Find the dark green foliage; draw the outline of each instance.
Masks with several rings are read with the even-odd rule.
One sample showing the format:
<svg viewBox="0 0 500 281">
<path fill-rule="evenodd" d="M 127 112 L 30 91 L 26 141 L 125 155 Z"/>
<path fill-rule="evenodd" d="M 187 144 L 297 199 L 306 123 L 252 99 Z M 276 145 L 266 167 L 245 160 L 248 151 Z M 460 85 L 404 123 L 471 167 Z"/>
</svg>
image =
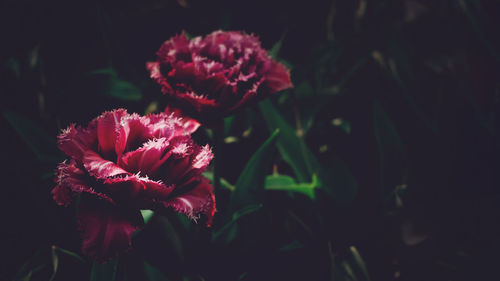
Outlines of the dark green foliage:
<svg viewBox="0 0 500 281">
<path fill-rule="evenodd" d="M 499 1 L 476 0 L 386 0 L 264 1 L 192 0 L 67 2 L 66 1 L 7 1 L 0 11 L 3 35 L 0 76 L 2 141 L 2 228 L 3 256 L 0 276 L 6 280 L 93 280 L 97 281 L 256 280 L 491 280 L 496 274 L 499 245 L 500 182 L 499 117 L 500 40 L 498 34 L 500 6 Z M 270 56 L 290 67 L 294 89 L 279 93 L 224 120 L 223 133 L 201 127 L 194 136 L 196 143 L 216 146 L 216 162 L 203 174 L 214 183 L 214 167 L 221 182 L 216 192 L 217 210 L 212 228 L 205 228 L 203 217 L 196 223 L 172 211 L 141 211 L 147 226 L 134 234 L 131 251 L 103 265 L 80 256 L 81 237 L 77 229 L 74 208 L 58 208 L 51 197 L 54 168 L 65 157 L 57 148 L 56 135 L 71 123 L 84 124 L 105 110 L 121 107 L 137 113 L 162 111 L 168 101 L 145 69 L 145 62 L 153 60 L 160 43 L 183 30 L 192 37 L 218 30 L 241 30 L 258 35 Z"/>
</svg>

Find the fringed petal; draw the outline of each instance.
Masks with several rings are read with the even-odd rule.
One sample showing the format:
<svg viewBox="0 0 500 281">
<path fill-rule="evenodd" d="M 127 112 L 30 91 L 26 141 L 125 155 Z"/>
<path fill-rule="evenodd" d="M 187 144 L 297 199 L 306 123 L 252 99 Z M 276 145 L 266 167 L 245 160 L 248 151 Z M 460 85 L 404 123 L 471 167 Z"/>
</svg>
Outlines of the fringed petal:
<svg viewBox="0 0 500 281">
<path fill-rule="evenodd" d="M 276 62 L 272 61 L 269 70 L 266 72 L 264 84 L 268 89 L 269 93 L 274 93 L 283 90 L 288 89 L 293 87 L 290 76 L 290 72 L 283 64 Z"/>
<path fill-rule="evenodd" d="M 104 113 L 96 119 L 97 123 L 97 127 L 98 145 L 99 151 L 105 158 L 110 159 L 112 158 L 115 152 L 115 144 L 116 144 L 119 132 L 119 128 L 121 123 L 121 118 L 127 115 L 126 109 L 118 109 L 108 112 Z"/>
<path fill-rule="evenodd" d="M 147 63 L 146 67 L 150 72 L 151 78 L 161 85 L 163 93 L 168 95 L 175 105 L 194 118 L 213 128 L 220 126 L 220 120 L 243 107 L 267 97 L 273 93 L 293 87 L 290 78 L 290 72 L 284 65 L 273 60 L 261 46 L 259 39 L 254 35 L 236 31 L 224 31 L 218 30 L 204 37 L 197 37 L 190 40 L 183 34 L 174 37 L 163 44 L 157 53 L 158 57 L 156 61 Z"/>
<path fill-rule="evenodd" d="M 130 151 L 134 150 L 138 148 L 152 137 L 150 128 L 149 119 L 142 117 L 137 114 L 131 114 L 122 118 L 120 126 L 118 130 L 118 137 L 115 146 L 115 150 L 118 157 L 119 157 L 126 151 Z"/>
<path fill-rule="evenodd" d="M 114 162 L 103 159 L 100 155 L 93 151 L 89 151 L 91 150 L 85 152 L 83 159 L 83 164 L 85 168 L 89 174 L 97 179 L 106 179 L 112 177 L 123 175 L 127 175 L 131 173 L 129 173 L 114 163 Z"/>
<path fill-rule="evenodd" d="M 156 207 L 158 202 L 167 199 L 173 190 L 173 186 L 167 186 L 159 181 L 150 180 L 148 177 L 143 177 L 139 175 L 132 175 L 119 178 L 115 178 L 109 179 L 104 182 L 107 188 L 107 190 L 115 200 L 117 202 L 121 204 L 143 209 L 152 208 Z"/>
<path fill-rule="evenodd" d="M 68 156 L 80 162 L 81 162 L 84 153 L 95 145 L 97 141 L 97 136 L 95 128 L 95 124 L 96 123 L 92 122 L 87 129 L 80 128 L 72 124 L 65 129 L 58 137 L 58 148 L 62 151 Z"/>
<path fill-rule="evenodd" d="M 131 246 L 131 236 L 134 232 L 143 227 L 144 222 L 140 213 L 138 210 L 120 209 L 112 205 L 105 202 L 86 198 L 82 198 L 77 215 L 79 228 L 82 233 L 82 251 L 85 255 L 89 256 L 102 263 L 108 261 L 119 254 L 127 251 Z"/>
<path fill-rule="evenodd" d="M 207 216 L 207 226 L 211 225 L 215 211 L 215 197 L 213 193 L 213 188 L 206 178 L 198 177 L 196 180 L 192 181 L 189 187 L 185 187 L 185 189 L 191 188 L 190 190 L 182 194 L 178 194 L 162 204 L 166 207 L 171 207 L 177 211 L 186 214 L 190 219 L 197 220 L 200 214 Z"/>
<path fill-rule="evenodd" d="M 52 191 L 53 198 L 57 204 L 66 206 L 70 204 L 74 195 L 82 193 L 87 193 L 114 204 L 114 202 L 108 195 L 96 191 L 89 183 L 89 179 L 83 168 L 80 168 L 78 164 L 73 160 L 65 161 L 59 164 L 56 173 L 56 180 L 57 186 Z"/>
<path fill-rule="evenodd" d="M 169 142 L 164 138 L 150 140 L 146 143 L 140 148 L 136 150 L 126 153 L 122 158 L 122 166 L 128 171 L 134 174 L 139 172 L 143 175 L 153 176 L 158 169 L 165 161 L 170 155 L 170 151 L 167 150 Z"/>
</svg>

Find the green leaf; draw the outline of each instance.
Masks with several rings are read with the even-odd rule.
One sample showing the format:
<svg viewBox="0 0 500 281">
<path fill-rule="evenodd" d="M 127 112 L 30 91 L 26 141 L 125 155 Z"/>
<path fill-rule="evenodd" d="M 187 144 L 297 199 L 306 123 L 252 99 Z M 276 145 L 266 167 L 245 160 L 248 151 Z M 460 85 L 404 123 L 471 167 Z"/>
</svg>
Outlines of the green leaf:
<svg viewBox="0 0 500 281">
<path fill-rule="evenodd" d="M 14 74 L 16 78 L 20 78 L 21 73 L 20 72 L 20 65 L 18 61 L 15 58 L 11 57 L 5 62 L 4 66 Z"/>
<path fill-rule="evenodd" d="M 333 124 L 331 125 L 341 128 L 346 134 L 350 134 L 351 130 L 351 127 L 349 122 L 344 120 L 341 118 L 334 118 L 331 123 Z"/>
<path fill-rule="evenodd" d="M 4 110 L 3 115 L 22 139 L 35 154 L 40 161 L 51 163 L 58 163 L 63 159 L 59 155 L 56 145 L 56 139 L 51 137 L 43 130 L 41 126 L 36 124 L 23 116 L 12 111 Z"/>
<path fill-rule="evenodd" d="M 348 278 L 348 280 L 357 281 L 359 281 L 354 273 L 353 269 L 351 267 L 348 262 L 344 261 L 341 264 L 341 266 L 345 272 Z"/>
<path fill-rule="evenodd" d="M 113 67 L 109 67 L 107 68 L 100 69 L 94 70 L 89 72 L 89 74 L 96 75 L 102 74 L 107 75 L 109 75 L 117 77 L 118 75 L 116 71 Z"/>
<path fill-rule="evenodd" d="M 59 259 L 56 251 L 56 247 L 54 246 L 52 246 L 51 252 L 53 268 L 53 272 L 49 280 L 49 281 L 53 281 L 56 275 L 58 267 L 59 261 Z"/>
<path fill-rule="evenodd" d="M 222 227 L 213 233 L 212 237 L 212 241 L 214 241 L 218 240 L 221 236 L 223 234 L 229 230 L 233 230 L 232 229 L 231 227 L 235 226 L 235 225 L 240 218 L 252 213 L 256 212 L 262 208 L 262 204 L 253 204 L 245 207 L 233 213 L 231 221 L 227 223 Z M 226 244 L 230 243 L 233 238 L 235 238 L 230 235 L 226 238 Z"/>
<path fill-rule="evenodd" d="M 145 224 L 146 224 L 150 221 L 154 214 L 154 211 L 150 210 L 140 210 L 142 216 Z"/>
<path fill-rule="evenodd" d="M 375 135 L 378 146 L 380 158 L 381 181 L 382 191 L 384 194 L 387 189 L 392 191 L 395 186 L 405 183 L 403 182 L 405 175 L 405 154 L 403 145 L 395 127 L 389 117 L 378 102 L 375 102 L 373 106 L 373 114 Z"/>
<path fill-rule="evenodd" d="M 159 270 L 155 267 L 144 261 L 144 271 L 148 279 L 146 280 L 151 281 L 168 281 L 168 278 Z"/>
<path fill-rule="evenodd" d="M 328 166 L 325 167 L 322 173 L 319 174 L 321 180 L 324 184 L 324 190 L 328 193 L 332 195 L 338 202 L 345 204 L 352 202 L 357 194 L 358 187 L 358 183 L 356 179 L 352 174 L 349 168 L 341 158 L 334 154 L 332 154 L 328 159 Z"/>
<path fill-rule="evenodd" d="M 284 32 L 281 37 L 279 41 L 274 44 L 272 48 L 268 51 L 268 55 L 275 59 L 279 58 L 278 57 L 279 52 L 282 46 L 282 43 L 286 34 L 286 32 Z"/>
<path fill-rule="evenodd" d="M 30 271 L 20 280 L 25 281 L 30 281 L 33 274 L 33 271 Z"/>
<path fill-rule="evenodd" d="M 315 93 L 315 92 L 311 84 L 307 81 L 302 81 L 294 90 L 295 96 L 299 99 L 310 97 L 314 95 Z"/>
<path fill-rule="evenodd" d="M 284 161 L 291 166 L 299 182 L 311 182 L 313 174 L 317 174 L 319 184 L 323 190 L 332 196 L 336 200 L 345 204 L 351 202 L 354 198 L 357 192 L 358 187 L 357 182 L 346 165 L 340 158 L 333 156 L 329 159 L 329 167 L 323 169 L 311 150 L 307 147 L 303 140 L 299 138 L 296 132 L 277 111 L 269 100 L 265 100 L 259 104 L 263 116 L 266 121 L 269 130 L 273 131 L 280 128 L 280 135 L 277 141 L 277 147 Z"/>
<path fill-rule="evenodd" d="M 301 193 L 307 196 L 313 200 L 315 199 L 315 189 L 320 186 L 316 174 L 313 174 L 311 183 L 297 183 L 292 177 L 285 175 L 281 175 L 275 174 L 277 175 L 270 175 L 266 177 L 265 186 L 265 190 L 277 190 L 293 192 L 297 193 Z"/>
<path fill-rule="evenodd" d="M 458 2 L 460 7 L 463 11 L 471 25 L 478 38 L 498 63 L 500 60 L 500 55 L 497 51 L 495 47 L 489 40 L 486 35 L 484 31 L 486 28 L 480 24 L 480 17 L 475 15 L 472 10 L 467 7 L 467 0 L 459 0 Z M 481 10 L 481 1 L 473 0 L 471 4 L 473 4 L 477 10 Z"/>
<path fill-rule="evenodd" d="M 229 183 L 226 179 L 222 178 L 220 179 L 221 185 L 221 187 L 225 188 L 231 191 L 233 191 L 235 190 L 235 186 Z M 214 176 L 213 173 L 214 172 L 206 171 L 202 173 L 203 175 L 204 176 L 209 179 L 213 184 L 214 180 Z"/>
<path fill-rule="evenodd" d="M 232 194 L 229 209 L 231 211 L 239 210 L 251 204 L 257 204 L 261 203 L 264 187 L 266 172 L 267 168 L 270 167 L 273 154 L 271 152 L 274 146 L 274 144 L 280 131 L 277 128 L 272 134 L 252 156 L 244 168 L 237 181 L 235 190 Z"/>
<path fill-rule="evenodd" d="M 314 170 L 313 165 L 319 167 L 319 164 L 316 162 L 312 164 L 312 153 L 298 137 L 295 130 L 289 125 L 277 111 L 269 100 L 265 100 L 259 104 L 260 109 L 270 131 L 275 131 L 276 129 L 280 129 L 280 135 L 277 141 L 277 147 L 282 157 L 292 168 L 299 181 L 304 182 L 310 181 L 312 175 L 315 171 Z"/>
<path fill-rule="evenodd" d="M 123 100 L 132 101 L 140 100 L 142 97 L 141 90 L 130 82 L 124 80 L 119 78 L 116 70 L 112 67 L 107 67 L 109 68 L 100 69 L 89 72 L 89 74 L 96 75 L 106 75 L 107 82 L 106 80 L 105 86 L 103 90 L 106 95 Z"/>
<path fill-rule="evenodd" d="M 356 248 L 357 247 L 351 246 L 349 249 L 354 262 L 360 270 L 363 275 L 364 279 L 364 280 L 368 281 L 370 280 L 369 275 L 367 270 L 366 265 L 364 261 L 359 253 Z"/>
<path fill-rule="evenodd" d="M 230 136 L 229 135 L 234 119 L 234 116 L 231 116 L 224 118 L 224 137 Z"/>
<path fill-rule="evenodd" d="M 114 281 L 116 278 L 117 269 L 118 265 L 118 258 L 114 258 L 114 259 L 105 264 L 100 264 L 96 262 L 94 262 L 91 270 L 90 277 L 90 281 Z"/>
<path fill-rule="evenodd" d="M 107 94 L 113 97 L 124 100 L 129 100 L 133 101 L 140 100 L 142 97 L 140 89 L 134 85 L 129 82 L 120 79 L 116 77 L 110 77 L 108 87 Z"/>
<path fill-rule="evenodd" d="M 299 241 L 297 240 L 295 240 L 291 242 L 290 243 L 285 245 L 280 248 L 280 251 L 290 251 L 298 249 L 301 249 L 305 247 L 305 245 Z"/>
<path fill-rule="evenodd" d="M 86 261 L 79 255 L 75 253 L 65 249 L 58 247 L 54 245 L 53 248 L 58 251 L 58 252 L 63 253 L 72 257 L 79 260 L 79 261 L 84 262 Z"/>
</svg>

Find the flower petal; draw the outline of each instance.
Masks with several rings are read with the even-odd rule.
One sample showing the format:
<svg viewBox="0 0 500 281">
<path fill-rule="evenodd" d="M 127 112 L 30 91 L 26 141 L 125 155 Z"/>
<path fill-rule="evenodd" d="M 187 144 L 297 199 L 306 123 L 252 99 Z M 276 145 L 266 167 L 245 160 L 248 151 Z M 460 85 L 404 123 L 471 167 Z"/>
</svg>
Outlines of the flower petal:
<svg viewBox="0 0 500 281">
<path fill-rule="evenodd" d="M 166 207 L 171 207 L 177 211 L 186 214 L 191 219 L 195 220 L 199 218 L 199 214 L 204 214 L 207 218 L 207 226 L 211 225 L 216 208 L 215 205 L 215 197 L 213 193 L 213 188 L 206 178 L 199 176 L 189 184 L 190 185 L 182 188 L 183 189 L 189 189 L 185 193 L 173 195 L 171 199 L 162 203 Z"/>
<path fill-rule="evenodd" d="M 122 175 L 127 175 L 131 173 L 129 173 L 114 163 L 114 162 L 103 159 L 100 155 L 93 151 L 90 150 L 85 152 L 83 159 L 83 164 L 85 168 L 89 174 L 97 179 L 105 179 L 111 177 Z"/>
<path fill-rule="evenodd" d="M 118 109 L 108 112 L 104 113 L 96 119 L 97 123 L 97 133 L 100 153 L 106 158 L 111 160 L 114 152 L 115 152 L 115 144 L 117 140 L 118 135 L 118 131 L 122 117 L 127 115 L 126 109 Z"/>
<path fill-rule="evenodd" d="M 68 206 L 72 201 L 71 190 L 65 186 L 59 185 L 58 185 L 51 191 L 54 200 L 58 205 L 63 206 Z"/>
<path fill-rule="evenodd" d="M 88 150 L 95 146 L 97 139 L 95 127 L 95 122 L 91 122 L 87 129 L 77 127 L 73 124 L 69 125 L 58 137 L 58 145 L 59 149 L 63 151 L 66 155 L 80 162 L 81 162 L 84 153 Z"/>
<path fill-rule="evenodd" d="M 283 64 L 273 61 L 272 61 L 269 69 L 265 75 L 265 79 L 264 84 L 269 89 L 269 93 L 273 93 L 293 87 L 290 76 L 290 72 Z"/>
<path fill-rule="evenodd" d="M 144 175 L 153 176 L 154 174 L 170 155 L 167 150 L 169 142 L 164 138 L 150 140 L 146 143 L 140 148 L 134 151 L 129 152 L 124 155 L 121 162 L 123 167 L 128 171 L 132 173 L 140 173 Z"/>
<path fill-rule="evenodd" d="M 83 169 L 78 167 L 79 166 L 73 159 L 68 162 L 65 161 L 59 164 L 56 173 L 56 180 L 57 186 L 52 191 L 53 198 L 57 204 L 66 206 L 70 204 L 74 195 L 84 192 L 105 200 L 111 203 L 115 202 L 106 195 L 97 191 L 89 185 L 88 177 Z"/>
<path fill-rule="evenodd" d="M 144 222 L 139 211 L 135 210 L 120 209 L 106 202 L 86 198 L 82 198 L 79 208 L 77 216 L 79 224 L 79 228 L 82 233 L 83 242 L 82 245 L 82 253 L 93 258 L 100 262 L 105 262 L 117 255 L 128 250 L 131 246 L 131 234 L 143 227 Z"/>
<path fill-rule="evenodd" d="M 201 124 L 197 121 L 196 120 L 184 115 L 182 111 L 181 110 L 168 105 L 164 108 L 164 113 L 169 116 L 174 117 L 178 120 L 182 128 L 182 132 L 175 132 L 174 134 L 178 136 L 181 135 L 189 135 L 193 133 L 199 128 Z"/>
<path fill-rule="evenodd" d="M 161 47 L 157 53 L 158 57 L 163 58 L 162 62 L 179 61 L 177 60 L 190 61 L 189 44 L 189 40 L 183 31 L 181 34 L 173 37 L 169 40 L 164 42 Z"/>
<path fill-rule="evenodd" d="M 141 209 L 147 209 L 154 208 L 158 206 L 157 202 L 168 199 L 170 194 L 173 190 L 173 186 L 167 186 L 161 182 L 150 180 L 149 178 L 136 175 L 129 176 L 118 178 L 113 178 L 109 179 L 104 182 L 108 191 L 117 203 Z"/>
<path fill-rule="evenodd" d="M 151 137 L 151 131 L 149 125 L 149 119 L 141 117 L 137 114 L 133 114 L 125 116 L 121 120 L 121 125 L 118 130 L 118 137 L 115 146 L 115 150 L 118 157 L 120 157 L 124 152 L 134 150 L 141 146 L 144 142 L 148 141 Z"/>
</svg>

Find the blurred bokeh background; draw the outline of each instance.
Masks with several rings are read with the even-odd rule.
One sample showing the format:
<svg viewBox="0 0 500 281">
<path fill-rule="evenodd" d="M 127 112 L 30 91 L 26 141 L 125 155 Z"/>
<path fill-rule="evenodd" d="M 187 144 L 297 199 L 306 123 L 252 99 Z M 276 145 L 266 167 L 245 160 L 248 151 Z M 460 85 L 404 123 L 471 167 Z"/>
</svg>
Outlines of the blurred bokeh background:
<svg viewBox="0 0 500 281">
<path fill-rule="evenodd" d="M 53 270 L 52 245 L 79 254 L 79 238 L 72 208 L 57 207 L 51 197 L 53 169 L 64 157 L 56 148 L 56 135 L 70 123 L 85 124 L 105 110 L 124 106 L 130 112 L 161 111 L 165 104 L 157 84 L 150 80 L 144 63 L 153 59 L 162 42 L 184 30 L 191 36 L 205 35 L 215 30 L 240 30 L 258 35 L 264 47 L 291 68 L 294 90 L 273 95 L 270 101 L 332 179 L 333 195 L 317 189 L 314 200 L 302 194 L 267 190 L 262 209 L 241 222 L 231 243 L 212 243 L 211 231 L 173 213 L 164 218 L 158 218 L 134 239 L 134 248 L 119 265 L 119 273 L 128 272 L 128 280 L 140 280 L 145 272 L 153 280 L 483 280 L 497 274 L 500 227 L 500 110 L 499 105 L 500 83 L 500 1 L 490 0 L 361 0 L 295 1 L 273 0 L 233 1 L 227 0 L 59 1 L 3 0 L 1 4 L 0 84 L 2 145 L 1 248 L 0 277 L 4 280 L 49 280 Z M 227 128 L 224 149 L 217 151 L 223 178 L 234 185 L 249 158 L 269 136 L 264 108 L 253 107 L 238 113 Z M 63 253 L 58 255 L 58 269 L 54 280 L 88 280 L 92 263 Z M 295 177 L 293 169 L 274 148 L 272 165 L 264 168 L 267 176 L 274 172 Z M 231 190 L 217 190 L 218 213 L 226 210 Z M 214 143 L 204 128 L 195 136 L 200 143 Z M 133 266 L 145 261 L 148 265 L 138 269 Z M 152 277 L 149 266 L 158 269 Z"/>
</svg>

